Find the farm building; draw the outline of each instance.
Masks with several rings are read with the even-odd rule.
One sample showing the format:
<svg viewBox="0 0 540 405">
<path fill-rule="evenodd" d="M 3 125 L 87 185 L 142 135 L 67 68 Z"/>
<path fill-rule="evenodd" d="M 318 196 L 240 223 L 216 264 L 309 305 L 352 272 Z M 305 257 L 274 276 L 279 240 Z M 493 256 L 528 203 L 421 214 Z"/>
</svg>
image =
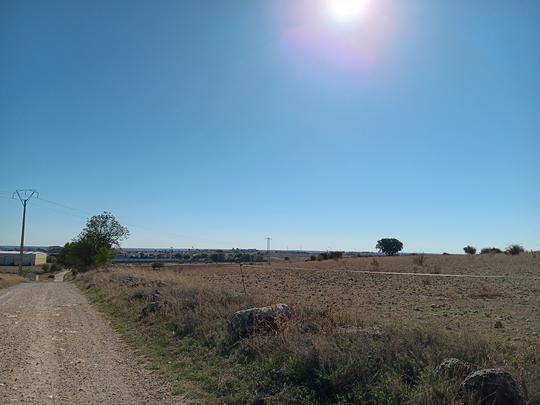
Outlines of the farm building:
<svg viewBox="0 0 540 405">
<path fill-rule="evenodd" d="M 47 254 L 42 252 L 23 252 L 23 266 L 35 266 L 45 264 L 47 258 Z M 11 265 L 18 265 L 19 261 L 20 253 L 16 251 L 0 251 L 0 265 L 8 266 Z"/>
</svg>

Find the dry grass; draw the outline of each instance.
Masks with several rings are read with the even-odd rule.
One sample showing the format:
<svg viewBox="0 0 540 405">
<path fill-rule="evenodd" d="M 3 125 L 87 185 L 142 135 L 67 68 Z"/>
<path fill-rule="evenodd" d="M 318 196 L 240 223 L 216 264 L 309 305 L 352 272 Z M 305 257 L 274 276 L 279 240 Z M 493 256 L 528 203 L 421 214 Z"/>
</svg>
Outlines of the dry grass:
<svg viewBox="0 0 540 405">
<path fill-rule="evenodd" d="M 12 274 L 10 274 L 0 273 L 0 289 L 9 287 L 17 284 L 24 281 L 26 280 L 22 277 Z"/>
<path fill-rule="evenodd" d="M 469 298 L 492 299 L 504 297 L 507 294 L 502 288 L 488 283 L 483 283 L 485 284 L 479 285 L 477 289 L 469 294 Z"/>
<path fill-rule="evenodd" d="M 154 352 L 163 353 L 159 366 L 164 374 L 175 381 L 180 392 L 193 388 L 193 383 L 212 393 L 202 402 L 241 403 L 257 399 L 271 403 L 430 403 L 456 403 L 459 381 L 444 380 L 432 373 L 434 366 L 446 356 L 460 357 L 479 366 L 504 366 L 516 374 L 529 400 L 538 400 L 540 385 L 539 352 L 540 260 L 528 254 L 515 257 L 502 255 L 464 256 L 430 256 L 419 270 L 423 273 L 433 273 L 505 276 L 499 279 L 478 279 L 353 273 L 373 270 L 373 258 L 346 259 L 339 261 L 280 263 L 244 267 L 246 290 L 244 294 L 239 265 L 173 266 L 154 272 L 149 267 L 115 266 L 110 270 L 81 275 L 82 286 L 96 283 L 96 293 L 122 315 L 131 314 L 134 323 L 129 329 L 147 330 L 152 337 L 144 341 L 146 345 L 158 344 Z M 235 342 L 227 334 L 227 319 L 236 310 L 279 302 L 290 304 L 296 317 L 285 333 L 278 336 L 261 335 Z M 380 271 L 415 272 L 417 264 L 407 257 L 376 258 Z M 382 340 L 362 336 L 345 336 L 337 332 L 337 326 L 382 326 L 386 333 Z M 157 289 L 163 303 L 159 312 L 144 320 L 138 320 L 138 314 Z M 495 319 L 503 321 L 504 329 L 494 329 Z M 176 358 L 168 365 L 173 350 Z M 184 383 L 185 379 L 192 382 L 188 389 Z"/>
</svg>

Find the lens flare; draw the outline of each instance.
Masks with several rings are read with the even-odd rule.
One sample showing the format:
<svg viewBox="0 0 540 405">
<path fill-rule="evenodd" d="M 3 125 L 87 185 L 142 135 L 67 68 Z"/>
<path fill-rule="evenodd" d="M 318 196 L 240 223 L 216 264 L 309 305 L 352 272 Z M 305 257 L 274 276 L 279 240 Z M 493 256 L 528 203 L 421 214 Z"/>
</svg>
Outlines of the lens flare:
<svg viewBox="0 0 540 405">
<path fill-rule="evenodd" d="M 388 47 L 399 22 L 399 8 L 394 0 L 296 0 L 289 3 L 288 13 L 283 15 L 284 35 L 283 48 L 289 60 L 302 75 L 309 71 L 336 77 L 367 77 L 375 72 L 376 67 L 382 63 L 384 59 L 390 55 Z"/>
<path fill-rule="evenodd" d="M 328 12 L 331 18 L 339 22 L 344 23 L 355 21 L 361 18 L 366 12 L 370 3 L 370 0 L 327 0 Z"/>
</svg>

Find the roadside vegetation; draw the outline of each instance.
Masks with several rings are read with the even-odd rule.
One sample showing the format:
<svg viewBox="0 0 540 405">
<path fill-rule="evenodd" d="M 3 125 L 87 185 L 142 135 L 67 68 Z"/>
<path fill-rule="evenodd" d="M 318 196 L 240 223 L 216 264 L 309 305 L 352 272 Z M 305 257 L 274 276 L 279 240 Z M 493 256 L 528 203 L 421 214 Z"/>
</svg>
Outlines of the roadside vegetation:
<svg viewBox="0 0 540 405">
<path fill-rule="evenodd" d="M 15 274 L 9 274 L 0 272 L 0 289 L 9 287 L 25 281 L 26 280 L 22 277 Z"/>
<path fill-rule="evenodd" d="M 202 403 L 212 403 L 429 404 L 458 404 L 461 379 L 441 375 L 435 371 L 438 364 L 448 357 L 455 357 L 472 364 L 476 368 L 503 367 L 516 377 L 522 397 L 530 403 L 540 400 L 540 359 L 537 321 L 534 317 L 539 298 L 538 272 L 540 263 L 530 253 L 518 256 L 500 255 L 479 257 L 473 263 L 465 257 L 442 256 L 430 257 L 424 266 L 440 266 L 447 273 L 506 275 L 509 279 L 471 280 L 354 274 L 355 270 L 369 269 L 371 258 L 245 266 L 243 272 L 229 266 L 171 266 L 153 271 L 150 266 L 117 266 L 78 275 L 77 283 L 148 360 L 149 366 L 169 380 L 177 392 Z M 238 339 L 230 334 L 228 321 L 236 310 L 287 302 L 295 316 L 282 333 L 261 333 Z M 382 257 L 377 259 L 381 267 L 407 272 L 417 265 L 407 257 Z"/>
<path fill-rule="evenodd" d="M 119 243 L 130 234 L 109 212 L 90 218 L 80 236 L 61 250 L 57 262 L 75 270 L 77 283 L 146 359 L 149 367 L 157 371 L 172 384 L 175 392 L 200 403 L 303 404 L 457 404 L 462 402 L 461 388 L 463 379 L 436 371 L 443 360 L 457 358 L 472 369 L 502 367 L 518 380 L 520 395 L 527 401 L 540 400 L 540 356 L 538 352 L 538 324 L 522 319 L 523 315 L 533 317 L 538 306 L 537 261 L 534 255 L 525 255 L 520 245 L 510 245 L 504 255 L 485 255 L 473 261 L 463 257 L 414 255 L 412 260 L 397 256 L 404 244 L 394 237 L 378 240 L 376 248 L 388 257 L 343 259 L 342 252 L 328 252 L 307 262 L 257 265 L 241 265 L 243 260 L 230 258 L 218 251 L 209 259 L 214 262 L 239 261 L 239 267 L 221 264 L 164 267 L 159 261 L 147 266 L 108 266 Z M 242 325 L 239 311 L 255 308 L 286 308 L 286 321 L 266 321 L 248 332 L 235 330 L 233 325 Z M 413 273 L 421 266 L 425 278 L 379 274 L 361 275 L 362 270 L 390 269 L 395 272 Z M 462 282 L 472 272 L 484 272 L 504 278 Z M 514 321 L 514 294 L 531 299 L 519 308 L 521 320 Z M 443 270 L 458 275 L 455 279 L 434 278 Z M 522 279 L 507 274 L 517 264 Z M 468 246 L 463 250 L 470 255 L 477 253 L 475 248 Z"/>
</svg>

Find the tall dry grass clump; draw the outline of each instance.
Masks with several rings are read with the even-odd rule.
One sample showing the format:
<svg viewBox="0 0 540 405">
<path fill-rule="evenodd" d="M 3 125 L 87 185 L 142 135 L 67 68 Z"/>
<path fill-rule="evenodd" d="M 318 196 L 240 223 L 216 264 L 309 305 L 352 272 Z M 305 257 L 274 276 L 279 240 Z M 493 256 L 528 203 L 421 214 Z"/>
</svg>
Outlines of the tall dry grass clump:
<svg viewBox="0 0 540 405">
<path fill-rule="evenodd" d="M 0 273 L 0 289 L 9 287 L 25 281 L 25 279 L 24 278 L 14 274 L 10 274 Z"/>
</svg>

